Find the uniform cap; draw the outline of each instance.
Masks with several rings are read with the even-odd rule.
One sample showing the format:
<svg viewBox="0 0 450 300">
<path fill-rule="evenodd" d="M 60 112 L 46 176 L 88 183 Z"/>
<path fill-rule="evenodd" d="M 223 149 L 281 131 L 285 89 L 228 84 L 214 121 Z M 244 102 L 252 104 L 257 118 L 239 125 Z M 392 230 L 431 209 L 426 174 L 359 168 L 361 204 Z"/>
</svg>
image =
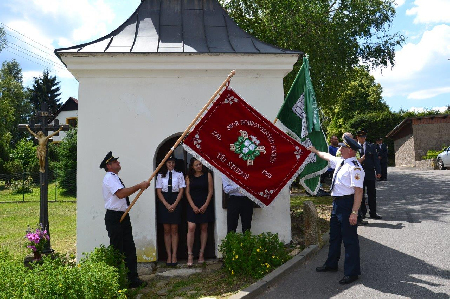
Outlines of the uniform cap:
<svg viewBox="0 0 450 300">
<path fill-rule="evenodd" d="M 100 168 L 104 169 L 108 163 L 114 161 L 118 160 L 119 157 L 113 157 L 112 152 L 113 151 L 109 151 L 106 155 L 102 162 L 101 161 Z"/>
<path fill-rule="evenodd" d="M 362 148 L 355 140 L 346 135 L 345 135 L 343 139 L 343 143 L 339 143 L 339 146 L 350 148 L 356 151 L 357 151 Z"/>
<path fill-rule="evenodd" d="M 361 130 L 357 132 L 357 136 L 366 137 L 367 135 L 366 131 L 365 130 Z"/>
</svg>

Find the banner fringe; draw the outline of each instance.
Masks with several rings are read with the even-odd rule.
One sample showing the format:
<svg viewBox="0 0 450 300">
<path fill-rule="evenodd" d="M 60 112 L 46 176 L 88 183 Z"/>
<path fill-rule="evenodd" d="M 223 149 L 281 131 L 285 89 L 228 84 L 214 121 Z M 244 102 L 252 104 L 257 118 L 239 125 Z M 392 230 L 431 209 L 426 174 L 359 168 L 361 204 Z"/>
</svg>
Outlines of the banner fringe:
<svg viewBox="0 0 450 300">
<path fill-rule="evenodd" d="M 186 152 L 190 153 L 190 154 L 198 160 L 204 165 L 208 168 L 218 173 L 222 176 L 226 177 L 227 179 L 235 184 L 239 187 L 239 192 L 246 196 L 255 203 L 262 208 L 265 208 L 271 205 L 274 201 L 273 201 L 268 205 L 266 205 L 255 197 L 242 188 L 236 183 L 227 176 L 221 172 L 216 168 L 210 164 L 199 155 L 191 148 L 188 146 L 184 144 L 182 144 L 182 146 Z M 295 180 L 295 175 L 294 178 Z"/>
<path fill-rule="evenodd" d="M 319 176 L 324 173 L 328 170 L 329 166 L 328 165 L 322 169 L 315 172 L 307 175 L 299 180 L 300 183 L 307 192 L 312 195 L 316 195 L 318 191 L 320 188 L 320 181 L 319 179 L 319 183 L 315 188 L 313 192 L 307 185 L 306 186 L 305 180 Z M 301 139 L 291 130 L 286 126 L 284 125 L 282 121 L 278 119 L 276 124 L 280 129 L 284 131 L 291 137 L 297 141 L 297 142 L 302 143 Z M 297 172 L 295 177 L 290 183 L 294 181 L 297 177 L 303 171 L 307 164 L 302 164 L 302 165 L 299 170 L 299 172 Z M 322 133 L 323 135 L 323 130 Z"/>
</svg>

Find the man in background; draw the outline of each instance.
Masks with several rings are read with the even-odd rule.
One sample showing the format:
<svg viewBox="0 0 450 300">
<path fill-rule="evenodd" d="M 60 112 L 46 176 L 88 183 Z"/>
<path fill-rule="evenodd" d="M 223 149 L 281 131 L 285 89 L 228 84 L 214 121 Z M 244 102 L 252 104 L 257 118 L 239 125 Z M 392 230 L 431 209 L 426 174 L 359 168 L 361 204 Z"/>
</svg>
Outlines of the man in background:
<svg viewBox="0 0 450 300">
<path fill-rule="evenodd" d="M 376 199 L 376 179 L 381 177 L 380 163 L 376 149 L 374 145 L 366 142 L 366 132 L 363 130 L 357 132 L 357 136 L 358 142 L 361 147 L 360 152 L 362 158 L 364 155 L 364 159 L 361 163 L 365 173 L 364 182 L 364 192 L 367 191 L 367 194 L 370 218 L 377 219 L 383 218 L 377 214 Z M 362 223 L 362 219 L 366 217 L 367 209 L 365 202 L 365 195 L 362 201 L 358 223 Z"/>
<path fill-rule="evenodd" d="M 338 143 L 339 145 L 339 141 L 337 137 L 338 136 L 333 135 L 330 139 L 330 144 L 328 147 L 328 153 L 334 156 L 336 156 L 336 154 L 339 148 Z M 330 183 L 334 172 L 334 169 L 330 167 L 326 172 L 321 175 L 321 183 L 324 183 L 326 179 L 330 179 Z"/>
<path fill-rule="evenodd" d="M 376 140 L 376 148 L 378 153 L 378 157 L 380 161 L 381 173 L 380 181 L 386 181 L 387 179 L 387 175 L 388 155 L 388 149 L 386 144 L 383 144 L 383 140 L 381 137 Z"/>
</svg>

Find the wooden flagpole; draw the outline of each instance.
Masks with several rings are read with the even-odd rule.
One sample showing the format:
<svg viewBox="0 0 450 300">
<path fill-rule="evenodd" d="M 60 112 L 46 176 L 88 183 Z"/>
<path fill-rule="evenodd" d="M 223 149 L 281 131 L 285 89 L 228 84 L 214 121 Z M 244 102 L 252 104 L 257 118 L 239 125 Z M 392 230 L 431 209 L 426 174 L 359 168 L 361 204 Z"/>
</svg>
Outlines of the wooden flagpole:
<svg viewBox="0 0 450 300">
<path fill-rule="evenodd" d="M 221 85 L 210 99 L 204 106 L 193 121 L 190 124 L 179 138 L 174 145 L 169 151 L 155 170 L 148 180 L 149 183 L 156 175 L 160 169 L 173 152 L 174 150 L 181 142 L 188 133 L 191 128 L 197 121 L 203 113 L 214 100 L 215 98 L 220 92 L 223 88 L 231 79 L 235 74 L 235 70 L 232 70 L 225 81 Z M 122 216 L 120 221 L 121 223 L 132 207 L 138 199 L 144 190 L 141 189 Z"/>
</svg>

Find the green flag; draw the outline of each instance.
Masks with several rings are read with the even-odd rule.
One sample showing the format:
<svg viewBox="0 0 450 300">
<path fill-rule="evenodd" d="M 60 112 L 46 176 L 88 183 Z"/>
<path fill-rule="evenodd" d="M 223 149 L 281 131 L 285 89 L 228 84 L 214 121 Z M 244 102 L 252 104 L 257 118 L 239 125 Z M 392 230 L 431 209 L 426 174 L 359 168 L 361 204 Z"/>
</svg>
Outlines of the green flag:
<svg viewBox="0 0 450 300">
<path fill-rule="evenodd" d="M 303 59 L 303 64 L 297 75 L 285 100 L 277 116 L 282 128 L 286 130 L 289 134 L 300 142 L 303 146 L 308 147 L 312 145 L 320 151 L 328 152 L 328 146 L 320 125 L 319 113 L 309 71 L 308 57 L 306 55 Z M 320 187 L 320 174 L 324 173 L 328 168 L 328 162 L 319 158 L 312 152 L 305 161 L 299 174 L 300 182 L 308 193 L 315 195 Z"/>
</svg>

